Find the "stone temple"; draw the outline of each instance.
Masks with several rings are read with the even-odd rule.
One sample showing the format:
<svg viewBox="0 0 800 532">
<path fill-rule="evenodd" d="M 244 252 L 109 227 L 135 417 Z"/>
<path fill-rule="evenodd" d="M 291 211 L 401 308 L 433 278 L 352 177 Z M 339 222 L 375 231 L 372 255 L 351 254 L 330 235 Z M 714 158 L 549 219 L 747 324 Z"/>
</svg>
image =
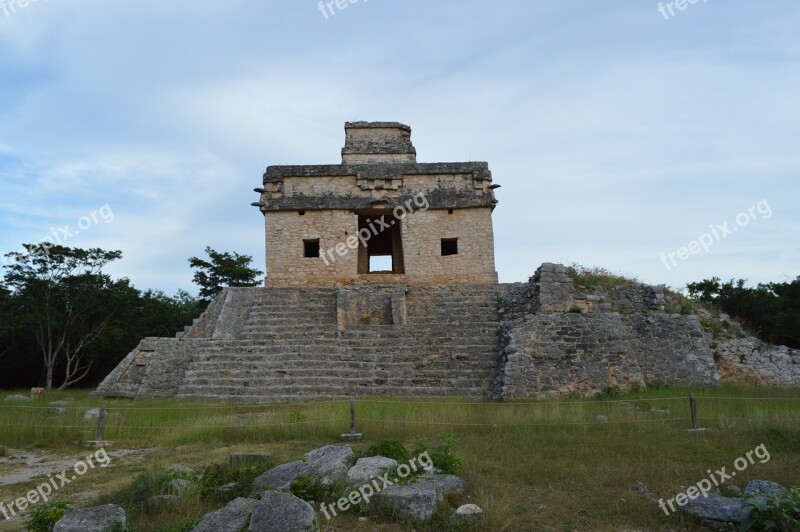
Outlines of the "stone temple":
<svg viewBox="0 0 800 532">
<path fill-rule="evenodd" d="M 491 173 L 486 162 L 418 163 L 409 126 L 392 122 L 347 122 L 341 165 L 268 166 L 256 204 L 265 218 L 267 279 L 265 288 L 225 288 L 197 320 L 174 338 L 145 338 L 106 378 L 95 393 L 100 396 L 137 398 L 160 397 L 256 402 L 279 402 L 362 396 L 452 396 L 502 400 L 570 394 L 590 395 L 614 386 L 623 389 L 655 382 L 688 385 L 715 385 L 721 373 L 746 374 L 765 382 L 800 383 L 800 352 L 763 352 L 760 342 L 714 338 L 704 330 L 698 316 L 667 313 L 668 300 L 662 288 L 633 283 L 607 288 L 578 286 L 562 265 L 542 264 L 528 283 L 499 284 L 495 269 L 492 213 L 497 204 Z M 742 349 L 760 350 L 752 365 L 743 362 Z"/>
</svg>

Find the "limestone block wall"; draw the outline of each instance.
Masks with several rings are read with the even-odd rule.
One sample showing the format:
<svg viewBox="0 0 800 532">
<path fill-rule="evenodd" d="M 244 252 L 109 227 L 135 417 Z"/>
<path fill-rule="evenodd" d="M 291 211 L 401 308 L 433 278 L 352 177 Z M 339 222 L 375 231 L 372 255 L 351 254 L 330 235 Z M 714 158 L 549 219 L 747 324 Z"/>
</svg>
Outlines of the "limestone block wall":
<svg viewBox="0 0 800 532">
<path fill-rule="evenodd" d="M 406 274 L 411 284 L 496 284 L 498 280 L 494 259 L 494 240 L 490 208 L 455 209 L 450 213 L 446 210 L 427 210 L 423 212 L 416 212 L 406 217 L 403 223 L 403 242 Z M 441 240 L 457 238 L 458 255 L 441 256 Z"/>
<path fill-rule="evenodd" d="M 494 397 L 506 399 L 545 397 L 569 394 L 589 396 L 611 387 L 623 389 L 655 383 L 683 385 L 716 385 L 720 379 L 707 337 L 697 316 L 668 315 L 663 312 L 664 298 L 662 288 L 633 283 L 619 285 L 610 289 L 600 286 L 590 289 L 576 285 L 564 266 L 547 263 L 540 267 L 529 282 L 510 286 L 499 311 L 503 325 L 500 344 L 501 368 L 495 388 Z"/>
<path fill-rule="evenodd" d="M 400 222 L 405 274 L 358 274 L 358 216 L 351 211 L 341 210 L 306 211 L 302 216 L 296 211 L 266 212 L 267 287 L 328 287 L 351 286 L 357 282 L 400 283 L 416 286 L 448 284 L 497 284 L 494 257 L 494 240 L 490 207 L 451 210 L 437 209 L 417 210 L 409 214 Z M 319 240 L 322 257 L 304 258 L 304 244 L 305 240 Z M 458 240 L 458 255 L 441 256 L 441 241 L 445 238 Z M 343 253 L 336 251 L 337 245 Z"/>
<path fill-rule="evenodd" d="M 785 346 L 770 346 L 755 338 L 750 337 L 719 339 L 713 342 L 714 355 L 723 377 L 734 379 L 755 381 L 761 384 L 796 385 L 800 384 L 800 350 L 792 349 Z"/>
<path fill-rule="evenodd" d="M 657 382 L 684 385 L 714 385 L 720 382 L 710 349 L 697 319 L 692 316 L 672 316 L 663 314 L 658 316 L 624 315 L 616 313 L 596 313 L 537 314 L 515 322 L 506 323 L 501 337 L 503 365 L 496 395 L 505 399 L 540 398 L 563 395 L 591 396 L 613 386 L 624 390 Z"/>
</svg>

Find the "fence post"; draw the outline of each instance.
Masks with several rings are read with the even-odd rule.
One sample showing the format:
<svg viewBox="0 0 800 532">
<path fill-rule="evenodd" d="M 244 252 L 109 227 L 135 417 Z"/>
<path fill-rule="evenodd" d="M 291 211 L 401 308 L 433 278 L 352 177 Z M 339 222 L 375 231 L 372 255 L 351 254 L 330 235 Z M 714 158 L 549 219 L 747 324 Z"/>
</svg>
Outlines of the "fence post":
<svg viewBox="0 0 800 532">
<path fill-rule="evenodd" d="M 107 409 L 104 405 L 100 410 L 98 417 L 98 421 L 96 430 L 95 441 L 100 442 L 104 441 L 104 434 L 105 424 L 107 413 Z"/>
<path fill-rule="evenodd" d="M 350 420 L 351 418 L 350 427 L 350 434 L 355 434 L 355 400 L 351 398 L 350 401 Z"/>
<path fill-rule="evenodd" d="M 349 403 L 350 415 L 350 432 L 340 436 L 342 440 L 349 441 L 357 441 L 363 439 L 363 434 L 356 432 L 355 402 L 354 398 L 351 398 Z"/>
<path fill-rule="evenodd" d="M 690 401 L 690 406 L 692 425 L 692 430 L 698 430 L 697 415 L 697 409 L 696 396 L 694 393 L 690 393 L 689 399 Z"/>
</svg>

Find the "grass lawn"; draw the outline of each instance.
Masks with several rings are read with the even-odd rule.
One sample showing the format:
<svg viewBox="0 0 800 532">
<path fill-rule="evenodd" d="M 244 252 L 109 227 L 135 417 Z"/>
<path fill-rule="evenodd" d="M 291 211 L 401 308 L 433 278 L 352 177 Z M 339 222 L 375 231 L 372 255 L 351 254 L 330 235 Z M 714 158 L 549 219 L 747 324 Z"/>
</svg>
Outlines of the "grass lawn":
<svg viewBox="0 0 800 532">
<path fill-rule="evenodd" d="M 357 401 L 358 430 L 366 435 L 359 449 L 385 439 L 401 440 L 411 450 L 418 438 L 435 439 L 452 433 L 458 438 L 464 463 L 461 475 L 468 481 L 468 501 L 481 506 L 487 514 L 486 531 L 558 530 L 702 530 L 694 520 L 679 514 L 668 516 L 633 488 L 638 480 L 648 485 L 657 497 L 671 498 L 725 465 L 730 473 L 735 459 L 764 443 L 771 457 L 763 464 L 758 460 L 733 478 L 731 483 L 743 487 L 751 478 L 769 479 L 787 486 L 800 486 L 800 389 L 728 385 L 715 389 L 657 388 L 621 395 L 611 393 L 594 400 L 565 399 L 526 403 L 478 403 L 453 399 L 413 401 L 371 398 Z M 212 463 L 225 463 L 230 451 L 272 450 L 276 464 L 296 459 L 315 447 L 340 442 L 338 436 L 349 428 L 349 405 L 345 402 L 298 405 L 217 405 L 166 400 L 134 402 L 92 399 L 83 391 L 52 393 L 31 403 L 0 403 L 0 502 L 9 502 L 46 480 L 46 473 L 14 484 L 8 480 L 23 467 L 23 457 L 34 468 L 38 459 L 72 462 L 90 453 L 80 442 L 93 438 L 94 422 L 82 419 L 86 409 L 106 404 L 110 413 L 106 431 L 113 467 L 92 469 L 63 488 L 59 495 L 83 505 L 119 500 L 138 474 L 178 463 L 199 469 Z M 160 530 L 222 506 L 218 501 L 194 497 L 167 508 L 129 513 L 135 531 Z M 361 524 L 353 514 L 326 521 L 321 516 L 322 530 L 438 530 L 440 526 L 423 527 L 372 520 Z M 697 393 L 700 423 L 708 432 L 690 433 L 689 392 Z M 47 409 L 52 401 L 70 399 L 59 413 Z M 0 530 L 20 530 L 21 524 L 4 522 L 0 514 Z"/>
</svg>

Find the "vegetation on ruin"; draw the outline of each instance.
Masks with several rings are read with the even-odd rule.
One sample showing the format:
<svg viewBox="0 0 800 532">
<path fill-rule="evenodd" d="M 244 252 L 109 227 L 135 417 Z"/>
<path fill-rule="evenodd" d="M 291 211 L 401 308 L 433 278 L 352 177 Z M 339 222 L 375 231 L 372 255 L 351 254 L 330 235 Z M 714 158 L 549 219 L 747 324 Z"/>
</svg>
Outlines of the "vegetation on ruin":
<svg viewBox="0 0 800 532">
<path fill-rule="evenodd" d="M 457 456 L 459 472 L 468 482 L 468 501 L 479 505 L 488 513 L 484 530 L 703 530 L 694 519 L 677 513 L 669 517 L 633 488 L 638 480 L 647 484 L 657 497 L 671 497 L 704 477 L 708 469 L 723 467 L 763 442 L 771 454 L 770 462 L 755 464 L 732 479 L 739 488 L 756 478 L 776 481 L 788 487 L 800 486 L 800 389 L 725 385 L 717 389 L 686 389 L 663 386 L 627 393 L 617 389 L 596 399 L 564 398 L 525 403 L 485 403 L 462 400 L 402 400 L 366 399 L 356 401 L 357 427 L 366 439 L 353 445 L 362 452 L 393 447 L 384 440 L 396 440 L 413 455 L 421 437 L 429 449 L 443 444 L 442 457 Z M 339 402 L 298 405 L 224 405 L 163 400 L 124 401 L 91 399 L 86 392 L 54 392 L 25 405 L 0 404 L 0 443 L 11 457 L 24 453 L 70 461 L 87 455 L 80 442 L 93 434 L 95 422 L 82 419 L 86 409 L 106 404 L 110 412 L 106 437 L 114 442 L 107 450 L 112 453 L 112 467 L 91 471 L 59 492 L 60 497 L 84 506 L 99 502 L 125 502 L 138 476 L 156 474 L 172 464 L 185 464 L 208 478 L 209 486 L 224 485 L 239 478 L 227 465 L 230 452 L 270 450 L 276 464 L 294 461 L 318 446 L 341 443 L 338 435 L 349 429 L 349 403 Z M 202 491 L 167 506 L 156 506 L 130 515 L 132 531 L 174 530 L 221 506 L 221 500 Z M 359 522 L 357 513 L 335 518 L 324 530 L 410 530 L 402 523 Z M 690 424 L 688 393 L 697 393 L 700 424 L 713 430 L 694 434 L 686 431 Z M 0 487 L 0 501 L 7 501 L 36 486 L 37 478 L 26 483 Z M 65 413 L 55 416 L 49 402 L 66 399 Z M 16 459 L 0 463 L 0 474 L 5 475 L 19 463 Z M 456 448 L 440 438 L 450 432 L 459 441 Z M 416 530 L 441 530 L 442 516 L 434 524 Z M 134 454 L 114 458 L 113 451 L 135 450 Z M 246 484 L 255 472 L 246 472 L 240 479 Z M 606 422 L 597 421 L 598 414 L 608 417 Z"/>
<path fill-rule="evenodd" d="M 605 268 L 599 267 L 589 267 L 576 263 L 572 263 L 567 268 L 567 275 L 572 278 L 576 286 L 591 289 L 601 287 L 607 290 L 612 290 L 616 287 L 630 285 L 639 281 L 634 277 L 629 277 L 621 274 L 615 273 Z"/>
</svg>

